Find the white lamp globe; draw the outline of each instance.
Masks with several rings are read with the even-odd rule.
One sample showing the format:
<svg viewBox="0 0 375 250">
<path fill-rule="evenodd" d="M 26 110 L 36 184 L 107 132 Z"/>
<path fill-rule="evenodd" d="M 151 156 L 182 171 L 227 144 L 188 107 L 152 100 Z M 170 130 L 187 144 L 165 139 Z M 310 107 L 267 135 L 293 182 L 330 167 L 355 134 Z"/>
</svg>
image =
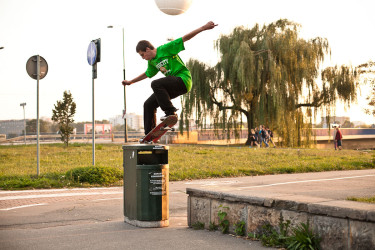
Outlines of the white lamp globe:
<svg viewBox="0 0 375 250">
<path fill-rule="evenodd" d="M 164 13 L 168 15 L 178 15 L 183 13 L 187 11 L 189 8 L 192 2 L 192 0 L 155 0 L 155 2 L 158 8 Z"/>
</svg>

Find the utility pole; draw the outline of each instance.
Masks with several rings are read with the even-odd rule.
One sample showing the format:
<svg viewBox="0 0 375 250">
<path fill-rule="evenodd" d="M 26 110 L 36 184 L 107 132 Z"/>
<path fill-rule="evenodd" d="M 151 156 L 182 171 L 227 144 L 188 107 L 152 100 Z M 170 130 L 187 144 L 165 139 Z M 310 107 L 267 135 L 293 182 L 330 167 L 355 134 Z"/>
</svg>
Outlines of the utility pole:
<svg viewBox="0 0 375 250">
<path fill-rule="evenodd" d="M 126 85 L 124 85 L 124 90 L 123 88 L 124 96 L 124 107 L 123 111 L 124 127 L 124 141 L 125 143 L 128 142 L 127 119 L 126 115 L 127 111 L 126 104 Z M 121 26 L 122 30 L 122 41 L 123 63 L 123 80 L 126 80 L 125 67 L 125 59 L 124 42 L 124 28 L 125 27 Z M 107 26 L 107 28 L 114 28 L 114 26 L 110 25 L 111 26 Z"/>
</svg>

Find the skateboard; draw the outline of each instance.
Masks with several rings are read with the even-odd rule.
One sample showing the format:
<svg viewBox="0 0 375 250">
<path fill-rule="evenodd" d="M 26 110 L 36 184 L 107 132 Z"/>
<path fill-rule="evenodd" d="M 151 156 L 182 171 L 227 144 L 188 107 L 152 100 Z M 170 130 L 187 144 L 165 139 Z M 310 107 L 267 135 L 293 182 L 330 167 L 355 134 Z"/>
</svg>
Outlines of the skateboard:
<svg viewBox="0 0 375 250">
<path fill-rule="evenodd" d="M 177 115 L 172 115 L 170 116 L 169 116 L 160 123 L 153 129 L 142 139 L 141 138 L 140 143 L 156 143 L 166 132 L 170 131 L 174 131 L 174 130 L 173 126 L 177 123 L 178 117 L 177 119 Z"/>
</svg>

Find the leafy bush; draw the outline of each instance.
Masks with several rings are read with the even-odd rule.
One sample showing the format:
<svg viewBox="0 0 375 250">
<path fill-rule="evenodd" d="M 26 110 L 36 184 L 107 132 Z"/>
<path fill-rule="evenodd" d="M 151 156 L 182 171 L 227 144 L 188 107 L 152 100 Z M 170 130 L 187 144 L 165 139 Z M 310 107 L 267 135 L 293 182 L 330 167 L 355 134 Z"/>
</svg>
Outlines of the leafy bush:
<svg viewBox="0 0 375 250">
<path fill-rule="evenodd" d="M 33 188 L 31 189 L 48 188 L 61 188 L 65 186 L 69 186 L 69 183 L 60 175 L 56 173 L 51 173 L 47 174 L 43 174 L 39 176 L 33 175 L 27 176 L 29 175 L 21 176 L 4 176 L 0 177 L 0 187 L 7 190 L 11 190 L 28 189 Z"/>
<path fill-rule="evenodd" d="M 98 184 L 107 185 L 112 184 L 122 179 L 123 177 L 122 171 L 116 168 L 112 167 L 103 167 L 92 166 L 88 167 L 81 167 L 72 169 L 66 172 L 66 178 L 76 182 L 84 183 L 85 182 L 92 184 Z"/>
<path fill-rule="evenodd" d="M 239 236 L 244 236 L 245 234 L 245 232 L 246 228 L 245 230 L 246 223 L 243 221 L 239 221 L 239 222 L 235 224 L 235 234 Z"/>
<path fill-rule="evenodd" d="M 262 228 L 260 232 L 259 238 L 263 245 L 269 247 L 283 247 L 286 243 L 287 238 L 286 231 L 279 230 L 268 223 L 267 223 L 262 226 Z M 289 222 L 288 224 L 283 224 L 283 226 L 288 226 Z"/>
<path fill-rule="evenodd" d="M 223 211 L 220 209 L 218 212 L 219 221 L 219 225 L 221 228 L 222 233 L 226 234 L 227 232 L 228 234 L 229 226 L 229 221 L 226 219 L 225 219 L 227 215 L 227 212 Z M 223 207 L 223 205 L 220 205 L 219 208 L 228 209 L 230 208 L 228 207 Z"/>
<path fill-rule="evenodd" d="M 288 239 L 288 249 L 298 250 L 313 249 L 320 249 L 319 242 L 320 244 L 321 239 L 315 234 L 313 232 L 309 227 L 309 221 L 307 221 L 307 224 L 303 223 L 294 228 L 292 228 L 292 234 Z"/>
<path fill-rule="evenodd" d="M 210 231 L 215 231 L 219 228 L 218 227 L 214 222 L 210 221 L 209 228 Z"/>
<path fill-rule="evenodd" d="M 195 230 L 200 230 L 204 229 L 205 223 L 203 223 L 198 221 L 192 225 L 192 228 Z"/>
<path fill-rule="evenodd" d="M 273 247 L 280 247 L 288 249 L 299 250 L 307 249 L 312 250 L 316 250 L 320 249 L 320 244 L 321 238 L 310 229 L 309 221 L 305 224 L 306 223 L 301 223 L 294 227 L 290 227 L 290 220 L 284 221 L 280 215 L 279 226 L 275 227 L 268 223 L 268 222 L 261 226 L 260 231 L 256 232 L 252 232 L 248 234 L 248 237 L 252 239 L 259 239 L 264 246 Z M 287 232 L 291 231 L 291 235 Z"/>
</svg>

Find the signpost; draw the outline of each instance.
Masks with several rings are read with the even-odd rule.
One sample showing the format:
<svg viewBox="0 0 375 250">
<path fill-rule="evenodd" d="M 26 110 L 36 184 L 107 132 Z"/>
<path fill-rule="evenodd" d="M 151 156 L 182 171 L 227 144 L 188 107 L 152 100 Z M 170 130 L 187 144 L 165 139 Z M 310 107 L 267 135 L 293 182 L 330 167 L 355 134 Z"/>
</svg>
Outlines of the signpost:
<svg viewBox="0 0 375 250">
<path fill-rule="evenodd" d="M 45 59 L 38 55 L 36 55 L 29 58 L 26 64 L 26 70 L 29 76 L 32 78 L 37 80 L 37 133 L 37 175 L 39 176 L 40 171 L 39 170 L 40 161 L 39 157 L 40 153 L 39 138 L 40 131 L 39 122 L 39 80 L 43 79 L 46 75 L 48 71 L 48 65 Z"/>
<path fill-rule="evenodd" d="M 94 167 L 95 165 L 95 112 L 94 99 L 95 101 L 94 88 L 94 81 L 97 77 L 97 62 L 100 62 L 100 48 L 101 40 L 100 38 L 90 42 L 87 52 L 87 58 L 88 62 L 92 67 L 92 163 Z"/>
</svg>

